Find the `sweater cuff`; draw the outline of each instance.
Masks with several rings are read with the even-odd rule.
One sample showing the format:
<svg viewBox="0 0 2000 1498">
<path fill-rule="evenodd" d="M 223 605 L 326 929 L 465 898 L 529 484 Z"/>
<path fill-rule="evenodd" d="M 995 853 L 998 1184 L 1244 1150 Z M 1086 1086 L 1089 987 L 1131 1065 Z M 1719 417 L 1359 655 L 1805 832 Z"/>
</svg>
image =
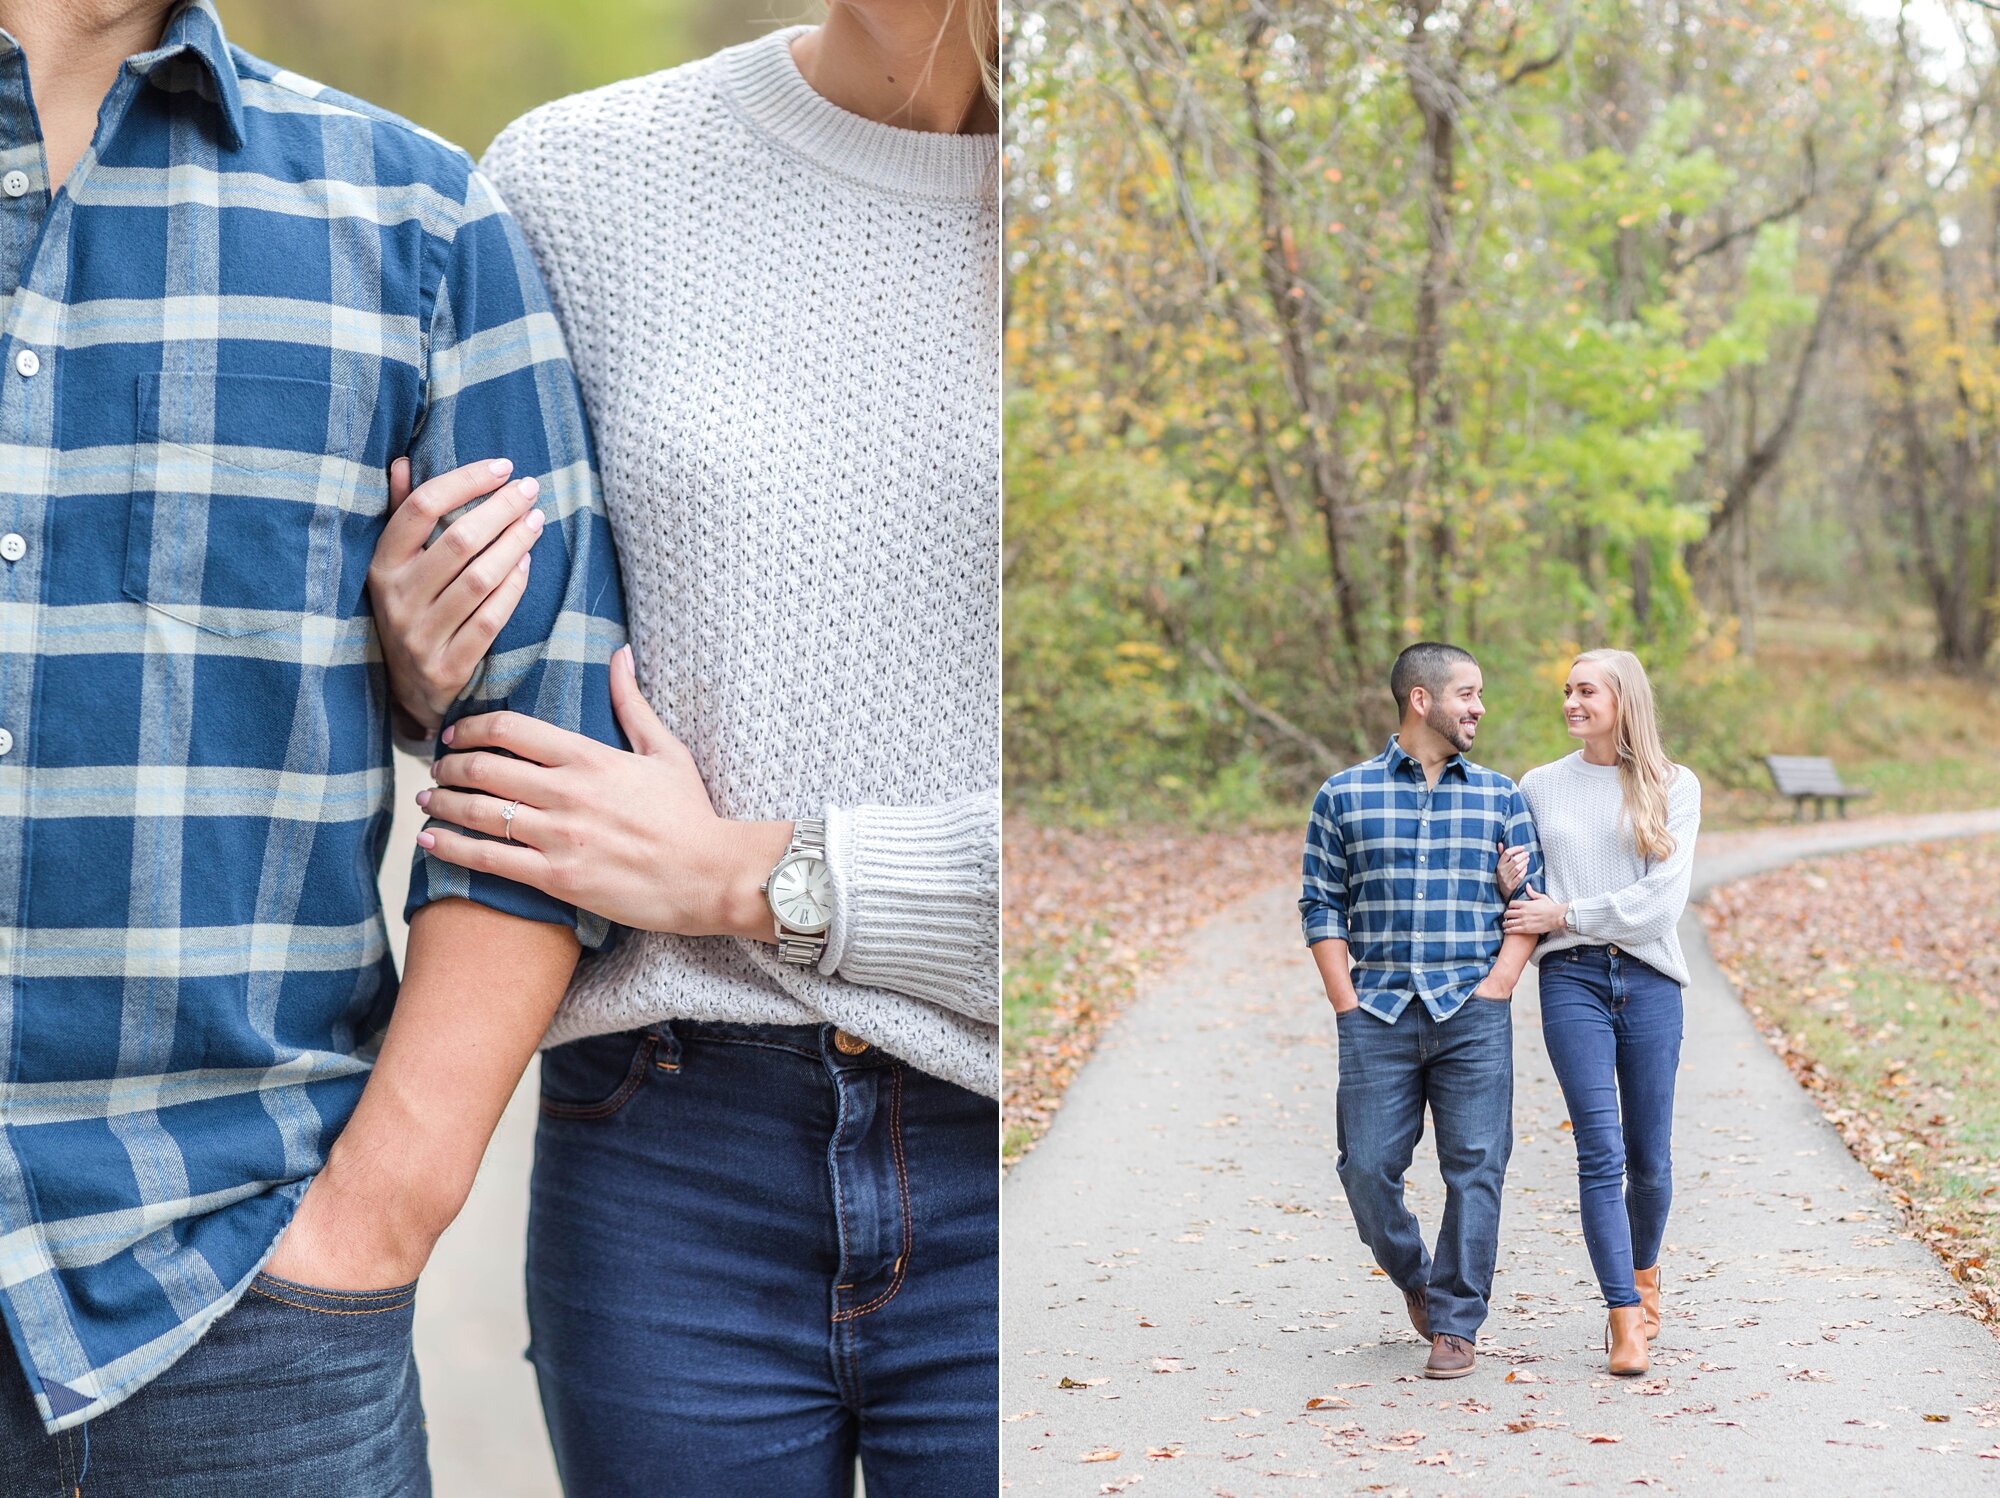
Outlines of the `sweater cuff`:
<svg viewBox="0 0 2000 1498">
<path fill-rule="evenodd" d="M 1610 914 L 1612 909 L 1610 898 L 1606 896 L 1594 896 L 1575 899 L 1569 902 L 1569 913 L 1573 921 L 1572 934 L 1589 937 L 1599 921 Z"/>
<path fill-rule="evenodd" d="M 998 1021 L 999 823 L 997 797 L 988 791 L 937 806 L 826 808 L 827 854 L 834 890 L 834 916 L 819 971 L 853 982 L 918 997 L 986 1022 Z"/>
</svg>

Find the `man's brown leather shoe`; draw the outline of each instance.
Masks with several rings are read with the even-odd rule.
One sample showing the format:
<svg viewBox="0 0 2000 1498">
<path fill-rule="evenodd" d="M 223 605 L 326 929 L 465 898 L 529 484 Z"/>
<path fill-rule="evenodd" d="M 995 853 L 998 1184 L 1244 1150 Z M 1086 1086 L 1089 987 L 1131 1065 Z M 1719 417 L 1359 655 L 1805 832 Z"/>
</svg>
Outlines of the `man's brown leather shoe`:
<svg viewBox="0 0 2000 1498">
<path fill-rule="evenodd" d="M 1659 1268 L 1657 1264 L 1651 1268 L 1634 1271 L 1635 1286 L 1640 1296 L 1644 1317 L 1644 1334 L 1648 1341 L 1656 1339 L 1661 1330 L 1660 1308 Z"/>
<path fill-rule="evenodd" d="M 1452 1334 L 1441 1334 L 1433 1339 L 1431 1353 L 1423 1371 L 1425 1377 L 1436 1379 L 1450 1379 L 1469 1375 L 1474 1369 L 1474 1354 L 1472 1344 Z"/>
<path fill-rule="evenodd" d="M 1404 1290 L 1403 1295 L 1411 1324 L 1418 1334 L 1426 1340 L 1430 1340 L 1427 1309 L 1427 1301 L 1425 1292 Z"/>
</svg>

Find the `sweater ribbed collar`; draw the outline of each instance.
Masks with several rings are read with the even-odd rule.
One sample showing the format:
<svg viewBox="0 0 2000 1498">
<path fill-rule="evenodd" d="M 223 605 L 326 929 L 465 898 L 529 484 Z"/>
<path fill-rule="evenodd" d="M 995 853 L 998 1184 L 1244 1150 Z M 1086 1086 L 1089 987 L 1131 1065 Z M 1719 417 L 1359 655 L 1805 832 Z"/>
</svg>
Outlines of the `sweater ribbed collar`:
<svg viewBox="0 0 2000 1498">
<path fill-rule="evenodd" d="M 724 93 L 747 123 L 788 151 L 833 174 L 874 189 L 937 201 L 976 201 L 994 193 L 998 137 L 909 130 L 876 122 L 846 111 L 817 93 L 800 73 L 790 51 L 792 40 L 811 28 L 801 26 L 786 29 L 720 52 L 715 59 Z"/>
</svg>

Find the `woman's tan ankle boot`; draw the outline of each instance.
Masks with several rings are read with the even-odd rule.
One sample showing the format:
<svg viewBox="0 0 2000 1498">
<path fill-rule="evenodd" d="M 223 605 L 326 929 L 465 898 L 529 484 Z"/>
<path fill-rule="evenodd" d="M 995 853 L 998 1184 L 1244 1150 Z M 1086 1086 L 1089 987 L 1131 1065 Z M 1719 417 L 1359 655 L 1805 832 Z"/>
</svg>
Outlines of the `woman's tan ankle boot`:
<svg viewBox="0 0 2000 1498">
<path fill-rule="evenodd" d="M 1649 1369 L 1649 1353 L 1644 1331 L 1644 1312 L 1642 1306 L 1610 1307 L 1606 1337 L 1606 1345 L 1609 1356 L 1609 1371 L 1617 1377 L 1644 1375 Z"/>
<path fill-rule="evenodd" d="M 1646 1340 L 1650 1341 L 1657 1338 L 1661 1330 L 1660 1309 L 1659 1268 L 1657 1264 L 1652 1267 L 1635 1271 L 1634 1277 L 1644 1315 Z"/>
</svg>

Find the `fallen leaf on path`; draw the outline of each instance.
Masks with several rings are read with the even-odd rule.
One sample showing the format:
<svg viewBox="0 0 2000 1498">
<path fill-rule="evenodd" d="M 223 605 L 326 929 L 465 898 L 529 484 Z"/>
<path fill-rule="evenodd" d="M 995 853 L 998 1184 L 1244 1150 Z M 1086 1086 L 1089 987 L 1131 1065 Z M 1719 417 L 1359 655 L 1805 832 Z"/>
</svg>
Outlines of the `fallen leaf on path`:
<svg viewBox="0 0 2000 1498">
<path fill-rule="evenodd" d="M 1117 1460 L 1122 1453 L 1118 1450 L 1106 1448 L 1098 1448 L 1082 1455 L 1078 1460 L 1082 1463 L 1093 1463 L 1113 1461 Z"/>
<path fill-rule="evenodd" d="M 1326 1408 L 1352 1408 L 1350 1400 L 1337 1396 L 1317 1396 L 1308 1399 L 1305 1404 L 1306 1410 L 1316 1410 Z"/>
<path fill-rule="evenodd" d="M 1591 1444 L 1615 1444 L 1622 1441 L 1622 1435 L 1614 1433 L 1601 1432 L 1581 1433 L 1581 1439 Z"/>
</svg>

